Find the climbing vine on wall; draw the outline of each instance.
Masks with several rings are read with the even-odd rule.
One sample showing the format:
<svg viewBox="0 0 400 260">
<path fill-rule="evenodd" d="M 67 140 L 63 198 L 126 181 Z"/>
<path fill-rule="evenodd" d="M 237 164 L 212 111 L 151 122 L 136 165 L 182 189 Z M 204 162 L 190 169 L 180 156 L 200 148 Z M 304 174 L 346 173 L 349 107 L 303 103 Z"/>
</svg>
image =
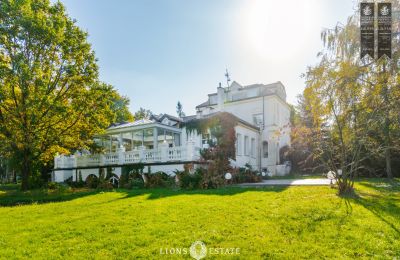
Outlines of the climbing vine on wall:
<svg viewBox="0 0 400 260">
<path fill-rule="evenodd" d="M 234 127 L 238 124 L 238 118 L 226 112 L 222 112 L 207 118 L 193 120 L 185 123 L 186 131 L 189 133 L 196 131 L 200 134 L 209 131 L 212 137 L 216 139 L 216 144 L 207 149 L 202 149 L 201 154 L 203 159 L 209 162 L 208 169 L 203 178 L 203 186 L 208 187 L 216 187 L 221 186 L 224 182 L 224 174 L 232 169 L 228 159 L 235 159 L 235 148 L 236 136 Z"/>
<path fill-rule="evenodd" d="M 200 134 L 210 131 L 211 136 L 215 138 L 217 141 L 216 147 L 221 154 L 219 156 L 235 159 L 235 146 L 236 136 L 234 127 L 239 123 L 238 118 L 229 113 L 222 112 L 207 118 L 191 120 L 183 125 L 186 127 L 187 134 L 195 131 Z"/>
</svg>

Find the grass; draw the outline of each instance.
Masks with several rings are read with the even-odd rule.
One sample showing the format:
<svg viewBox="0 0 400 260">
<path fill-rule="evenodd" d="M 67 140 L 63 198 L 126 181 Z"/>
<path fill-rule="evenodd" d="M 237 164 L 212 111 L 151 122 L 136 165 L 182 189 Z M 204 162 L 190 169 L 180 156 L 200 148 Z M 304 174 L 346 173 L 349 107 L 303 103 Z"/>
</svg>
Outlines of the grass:
<svg viewBox="0 0 400 260">
<path fill-rule="evenodd" d="M 23 202 L 28 205 L 0 206 L 0 254 L 1 258 L 92 259 L 139 258 L 145 259 L 166 258 L 182 258 L 190 259 L 190 255 L 160 255 L 160 248 L 188 248 L 195 240 L 201 240 L 209 247 L 240 248 L 240 255 L 236 255 L 232 258 L 251 259 L 267 258 L 278 259 L 289 259 L 330 258 L 349 259 L 357 257 L 391 259 L 400 256 L 400 189 L 399 182 L 389 183 L 383 180 L 361 180 L 356 187 L 358 196 L 349 198 L 338 198 L 335 190 L 328 187 L 269 187 L 260 189 L 224 188 L 215 190 L 189 191 L 167 189 L 121 190 L 106 192 L 79 190 L 68 190 L 60 192 L 38 191 L 32 194 L 19 192 L 8 186 L 2 188 L 0 196 L 0 204 L 5 205 L 17 204 Z M 45 202 L 49 197 L 60 202 Z M 212 255 L 216 258 L 226 258 L 226 255 Z"/>
<path fill-rule="evenodd" d="M 326 179 L 327 177 L 321 173 L 315 173 L 311 174 L 299 173 L 295 172 L 287 175 L 281 176 L 277 176 L 267 177 L 264 179 L 273 179 L 271 180 L 278 179 L 315 179 L 324 178 Z"/>
</svg>

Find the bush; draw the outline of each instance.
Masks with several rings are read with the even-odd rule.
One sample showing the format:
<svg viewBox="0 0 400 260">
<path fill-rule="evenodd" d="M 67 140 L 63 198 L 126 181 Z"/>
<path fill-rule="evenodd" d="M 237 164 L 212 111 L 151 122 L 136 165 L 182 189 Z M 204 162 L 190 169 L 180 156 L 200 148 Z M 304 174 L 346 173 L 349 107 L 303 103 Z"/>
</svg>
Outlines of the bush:
<svg viewBox="0 0 400 260">
<path fill-rule="evenodd" d="M 250 168 L 240 168 L 234 170 L 232 176 L 233 174 L 233 182 L 236 183 L 254 183 L 262 181 L 262 177 L 255 171 L 254 171 Z"/>
<path fill-rule="evenodd" d="M 128 189 L 137 188 L 143 188 L 144 186 L 144 182 L 142 176 L 144 167 L 141 163 L 137 165 L 127 165 L 123 166 L 121 170 L 121 174 L 119 182 L 119 186 L 122 188 Z"/>
<path fill-rule="evenodd" d="M 114 186 L 109 181 L 105 181 L 103 182 L 102 182 L 97 185 L 97 189 L 101 189 L 110 190 L 114 189 Z"/>
<path fill-rule="evenodd" d="M 58 183 L 52 182 L 48 182 L 46 186 L 47 186 L 48 189 L 53 190 L 58 189 L 59 185 Z"/>
<path fill-rule="evenodd" d="M 140 177 L 132 179 L 128 184 L 125 185 L 127 186 L 123 188 L 126 188 L 130 189 L 135 188 L 140 188 L 138 189 L 144 188 L 144 182 L 141 176 Z"/>
<path fill-rule="evenodd" d="M 150 174 L 146 174 L 148 180 L 146 184 L 145 185 L 146 188 L 167 187 L 171 187 L 175 185 L 175 181 L 174 178 L 163 172 L 156 172 L 158 173 Z"/>
<path fill-rule="evenodd" d="M 202 179 L 201 177 L 201 188 L 205 189 L 216 188 L 220 187 L 224 185 L 225 185 L 225 180 L 224 175 L 231 170 L 229 166 L 223 165 L 226 163 L 220 163 L 219 159 L 209 163 L 208 167 L 207 169 L 201 168 L 197 170 L 201 172 Z"/>
<path fill-rule="evenodd" d="M 99 179 L 94 175 L 89 175 L 86 180 L 86 185 L 89 189 L 90 188 L 94 189 L 98 187 L 99 183 Z"/>
<path fill-rule="evenodd" d="M 193 173 L 192 174 L 187 171 L 179 172 L 177 171 L 176 173 L 178 177 L 179 181 L 179 186 L 184 189 L 197 189 L 201 188 L 202 179 L 203 175 L 203 170 L 198 169 Z"/>
</svg>

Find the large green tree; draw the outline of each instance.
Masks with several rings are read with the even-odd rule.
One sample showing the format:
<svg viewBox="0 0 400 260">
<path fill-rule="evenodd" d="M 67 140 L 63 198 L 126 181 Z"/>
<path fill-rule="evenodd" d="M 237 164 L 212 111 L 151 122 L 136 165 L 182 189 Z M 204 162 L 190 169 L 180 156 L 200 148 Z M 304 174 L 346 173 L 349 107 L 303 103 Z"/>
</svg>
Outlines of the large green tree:
<svg viewBox="0 0 400 260">
<path fill-rule="evenodd" d="M 119 96 L 111 86 L 98 82 L 98 70 L 94 53 L 87 39 L 87 33 L 81 30 L 66 13 L 63 5 L 59 2 L 51 4 L 49 0 L 1 0 L 0 5 L 0 154 L 12 160 L 21 173 L 22 179 L 22 189 L 28 189 L 32 180 L 36 177 L 38 170 L 50 164 L 55 152 L 68 152 L 75 149 L 80 149 L 90 145 L 93 134 L 100 132 L 116 119 L 116 111 L 122 111 L 114 106 L 120 99 L 127 101 Z"/>
</svg>

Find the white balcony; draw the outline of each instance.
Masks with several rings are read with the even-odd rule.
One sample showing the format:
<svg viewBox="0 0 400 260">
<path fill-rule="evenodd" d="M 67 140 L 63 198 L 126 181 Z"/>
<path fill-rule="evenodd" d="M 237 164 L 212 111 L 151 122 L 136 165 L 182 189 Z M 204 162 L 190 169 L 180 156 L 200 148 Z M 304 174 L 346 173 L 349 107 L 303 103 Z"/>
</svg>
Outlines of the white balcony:
<svg viewBox="0 0 400 260">
<path fill-rule="evenodd" d="M 87 167 L 114 166 L 141 163 L 152 164 L 150 163 L 189 162 L 198 161 L 200 158 L 200 148 L 194 146 L 194 144 L 189 142 L 186 146 L 168 147 L 168 145 L 161 145 L 155 149 L 146 149 L 142 146 L 140 149 L 129 151 L 125 151 L 124 147 L 118 148 L 116 152 L 112 153 L 88 155 L 72 155 L 68 156 L 62 155 L 55 157 L 55 169 L 60 169 L 83 168 Z"/>
</svg>

